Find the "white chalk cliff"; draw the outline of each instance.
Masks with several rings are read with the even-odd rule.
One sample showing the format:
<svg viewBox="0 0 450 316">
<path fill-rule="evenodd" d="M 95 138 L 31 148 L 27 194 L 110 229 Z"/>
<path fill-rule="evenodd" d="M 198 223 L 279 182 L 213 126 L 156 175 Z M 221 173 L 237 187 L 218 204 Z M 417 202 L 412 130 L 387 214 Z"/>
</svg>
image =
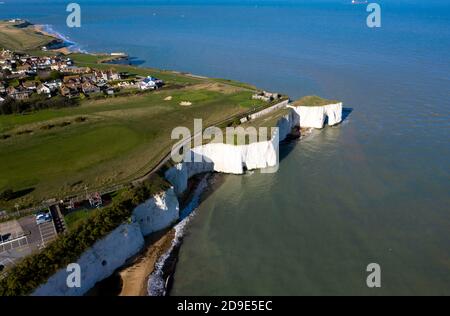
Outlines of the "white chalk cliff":
<svg viewBox="0 0 450 316">
<path fill-rule="evenodd" d="M 289 113 L 279 119 L 277 125 L 278 131 L 273 134 L 271 140 L 252 143 L 247 145 L 235 145 L 219 143 L 210 143 L 191 149 L 185 156 L 184 161 L 166 171 L 165 176 L 168 181 L 173 185 L 176 193 L 181 194 L 186 190 L 188 179 L 196 174 L 213 171 L 234 174 L 243 174 L 245 170 L 262 169 L 277 166 L 278 162 L 279 142 L 285 139 L 295 126 L 298 126 L 299 122 L 298 114 L 294 111 L 290 111 Z"/>
<path fill-rule="evenodd" d="M 300 127 L 304 127 L 306 128 L 310 127 L 315 128 L 324 128 L 325 119 L 328 118 L 328 125 L 332 126 L 341 122 L 342 120 L 342 103 L 336 103 L 323 106 L 297 106 L 292 107 L 298 114 L 300 118 Z"/>
<path fill-rule="evenodd" d="M 34 296 L 79 296 L 84 294 L 90 289 L 99 281 L 111 275 L 116 269 L 124 264 L 126 260 L 137 253 L 144 246 L 144 239 L 139 226 L 136 222 L 129 224 L 122 224 L 102 239 L 98 241 L 90 248 L 83 253 L 76 263 L 80 265 L 80 276 L 81 278 L 80 287 L 67 287 L 67 279 L 73 271 L 66 272 L 66 269 L 61 269 L 47 280 L 47 282 L 36 289 L 32 294 Z"/>
<path fill-rule="evenodd" d="M 186 153 L 184 162 L 178 164 L 166 171 L 165 177 L 174 187 L 149 199 L 134 209 L 132 213 L 131 222 L 122 224 L 83 253 L 77 261 L 81 268 L 81 287 L 68 288 L 66 284 L 66 280 L 70 273 L 63 269 L 58 271 L 31 294 L 36 296 L 51 295 L 83 295 L 98 282 L 109 276 L 128 259 L 140 251 L 144 244 L 144 236 L 156 231 L 169 227 L 179 219 L 179 206 L 177 196 L 183 193 L 187 188 L 189 178 L 197 174 L 212 171 L 236 174 L 242 174 L 245 170 L 260 169 L 277 166 L 278 162 L 278 156 L 279 142 L 285 139 L 295 126 L 322 128 L 327 116 L 329 125 L 334 125 L 342 121 L 342 102 L 319 107 L 311 107 L 299 106 L 294 108 L 277 122 L 278 132 L 274 133 L 270 140 L 237 146 L 219 143 L 212 143 L 194 148 Z M 191 160 L 186 160 L 189 156 Z M 196 160 L 192 160 L 196 156 Z"/>
<path fill-rule="evenodd" d="M 131 223 L 125 223 L 121 225 L 97 242 L 83 253 L 76 262 L 80 266 L 81 274 L 81 287 L 75 287 L 71 288 L 67 286 L 66 280 L 70 273 L 65 269 L 61 269 L 49 278 L 47 282 L 36 289 L 32 294 L 35 296 L 76 296 L 85 294 L 90 289 L 98 282 L 110 276 L 115 270 L 123 265 L 127 259 L 138 253 L 144 245 L 144 237 L 153 232 L 158 231 L 171 226 L 179 217 L 179 203 L 172 187 L 166 191 L 154 196 L 135 208 L 132 213 Z"/>
<path fill-rule="evenodd" d="M 133 212 L 133 215 L 140 226 L 141 231 L 144 236 L 157 231 L 167 228 L 179 219 L 179 206 L 177 197 L 173 189 L 171 188 L 157 195 L 136 207 Z"/>
</svg>

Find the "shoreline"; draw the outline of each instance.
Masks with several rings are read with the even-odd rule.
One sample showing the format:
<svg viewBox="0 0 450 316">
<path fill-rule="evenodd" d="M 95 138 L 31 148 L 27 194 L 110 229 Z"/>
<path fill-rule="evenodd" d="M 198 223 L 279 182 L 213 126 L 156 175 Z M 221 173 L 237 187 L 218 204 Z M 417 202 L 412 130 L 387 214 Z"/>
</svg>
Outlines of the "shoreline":
<svg viewBox="0 0 450 316">
<path fill-rule="evenodd" d="M 205 194 L 212 193 L 217 187 L 217 183 L 210 184 L 209 180 L 223 179 L 226 174 L 221 174 L 214 172 L 209 172 L 190 178 L 188 187 L 183 195 L 178 198 L 180 209 L 179 220 L 166 229 L 152 234 L 145 239 L 144 246 L 138 254 L 130 258 L 109 277 L 99 282 L 88 291 L 87 295 L 145 296 L 150 294 L 166 296 L 170 294 L 171 286 L 177 263 L 178 253 L 183 241 L 185 227 L 189 224 L 190 219 L 195 216 L 195 211 L 205 198 Z M 51 51 L 55 51 L 71 53 L 70 49 L 75 43 L 69 41 L 61 34 L 52 30 L 49 25 L 34 25 L 34 29 L 68 46 L 55 49 L 47 49 Z M 288 137 L 286 143 L 304 138 L 303 132 L 299 128 L 298 133 L 292 134 Z M 124 58 L 124 55 L 104 54 L 108 56 L 103 62 L 109 63 L 113 60 Z M 193 77 L 206 78 L 206 77 L 188 74 Z M 92 53 L 77 51 L 86 54 L 97 55 Z"/>
<path fill-rule="evenodd" d="M 147 245 L 134 262 L 120 269 L 119 275 L 122 286 L 120 295 L 148 296 L 152 293 L 158 296 L 170 296 L 177 264 L 179 251 L 183 243 L 184 231 L 189 224 L 189 221 L 196 215 L 196 211 L 203 201 L 209 197 L 225 180 L 226 174 L 209 172 L 195 176 L 189 180 L 189 184 L 185 193 L 179 198 L 180 202 L 180 213 L 195 199 L 201 182 L 206 179 L 207 185 L 198 195 L 199 199 L 194 205 L 194 207 L 188 215 L 169 229 L 156 243 Z M 298 134 L 292 135 L 280 144 L 287 144 L 293 142 L 298 142 L 312 133 L 312 128 L 302 129 L 298 129 Z M 149 272 L 148 274 L 144 276 L 145 272 Z M 155 252 L 157 256 L 155 259 Z"/>
<path fill-rule="evenodd" d="M 77 43 L 71 41 L 62 34 L 54 30 L 51 25 L 47 24 L 32 24 L 35 31 L 47 36 L 53 38 L 61 44 L 61 47 L 55 48 L 47 47 L 47 51 L 53 52 L 57 52 L 66 55 L 73 53 L 89 53 L 79 48 L 75 48 L 77 47 Z M 48 43 L 52 45 L 52 42 Z"/>
<path fill-rule="evenodd" d="M 171 242 L 175 236 L 175 230 L 171 227 L 169 231 L 157 232 L 146 238 L 146 242 L 143 251 L 135 257 L 129 265 L 118 273 L 120 277 L 122 286 L 121 285 L 121 290 L 118 296 L 147 296 L 147 289 L 146 285 L 149 277 L 154 270 L 158 260 L 170 247 Z"/>
</svg>

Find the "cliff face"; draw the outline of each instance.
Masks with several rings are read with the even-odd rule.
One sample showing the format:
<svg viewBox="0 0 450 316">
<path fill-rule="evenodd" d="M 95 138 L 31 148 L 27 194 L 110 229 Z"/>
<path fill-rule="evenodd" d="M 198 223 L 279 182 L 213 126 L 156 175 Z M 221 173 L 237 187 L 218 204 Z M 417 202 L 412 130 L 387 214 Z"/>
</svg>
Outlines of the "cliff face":
<svg viewBox="0 0 450 316">
<path fill-rule="evenodd" d="M 291 111 L 279 119 L 277 125 L 278 129 L 278 133 L 274 133 L 271 140 L 253 143 L 246 145 L 234 145 L 219 143 L 212 143 L 197 147 L 188 152 L 185 157 L 190 157 L 190 162 L 184 162 L 180 163 L 166 171 L 165 176 L 168 181 L 173 185 L 176 193 L 181 194 L 186 190 L 188 179 L 195 174 L 212 171 L 235 174 L 242 174 L 245 170 L 262 169 L 278 165 L 278 154 L 279 142 L 285 139 L 292 129 L 299 124 L 299 116 L 295 111 Z"/>
<path fill-rule="evenodd" d="M 49 295 L 58 296 L 75 296 L 82 295 L 92 288 L 95 284 L 111 275 L 115 270 L 123 265 L 127 259 L 131 257 L 140 251 L 144 244 L 144 236 L 156 231 L 166 228 L 173 224 L 179 217 L 179 207 L 178 200 L 172 188 L 149 199 L 145 202 L 134 209 L 131 223 L 124 223 L 96 243 L 82 254 L 76 263 L 80 264 L 81 276 L 81 287 L 77 288 L 69 288 L 66 283 L 67 278 L 71 272 L 67 272 L 66 269 L 61 269 L 51 277 L 47 282 L 36 289 L 32 295 L 37 296 L 45 296 Z"/>
<path fill-rule="evenodd" d="M 300 127 L 324 128 L 325 119 L 328 118 L 328 125 L 332 126 L 341 122 L 342 120 L 342 103 L 336 103 L 323 106 L 304 106 L 292 107 L 298 114 L 300 118 Z"/>
<path fill-rule="evenodd" d="M 77 261 L 81 268 L 81 288 L 69 288 L 66 284 L 66 280 L 70 273 L 63 268 L 49 278 L 46 284 L 41 285 L 32 295 L 83 295 L 98 282 L 109 276 L 128 259 L 140 251 L 144 244 L 144 236 L 170 226 L 179 219 L 179 206 L 177 196 L 186 190 L 189 178 L 197 174 L 212 171 L 237 174 L 242 174 L 244 170 L 261 169 L 276 166 L 278 162 L 278 156 L 279 142 L 285 139 L 294 127 L 302 124 L 301 114 L 307 123 L 312 122 L 319 127 L 323 127 L 324 115 L 328 116 L 329 125 L 333 125 L 341 121 L 342 104 L 325 106 L 320 110 L 308 108 L 308 111 L 296 108 L 280 118 L 277 124 L 278 132 L 273 134 L 271 140 L 236 146 L 232 145 L 213 143 L 194 148 L 186 154 L 192 156 L 196 155 L 201 158 L 202 162 L 186 162 L 180 163 L 166 171 L 165 176 L 168 181 L 172 183 L 173 188 L 149 199 L 134 209 L 131 223 L 122 224 L 104 238 L 96 242 L 92 247 L 85 251 Z"/>
<path fill-rule="evenodd" d="M 32 296 L 76 296 L 83 295 L 99 281 L 111 275 L 116 269 L 124 264 L 127 259 L 137 253 L 144 246 L 144 239 L 139 226 L 136 222 L 129 224 L 122 224 L 104 238 L 96 242 L 93 246 L 83 253 L 76 263 L 80 264 L 81 287 L 68 288 L 66 281 L 70 273 L 65 269 L 61 269 L 55 274 L 44 284 L 35 290 Z"/>
<path fill-rule="evenodd" d="M 142 234 L 145 236 L 149 234 L 166 228 L 179 219 L 179 206 L 177 197 L 174 191 L 171 187 L 170 189 L 148 200 L 134 209 L 133 214 L 140 227 Z"/>
</svg>

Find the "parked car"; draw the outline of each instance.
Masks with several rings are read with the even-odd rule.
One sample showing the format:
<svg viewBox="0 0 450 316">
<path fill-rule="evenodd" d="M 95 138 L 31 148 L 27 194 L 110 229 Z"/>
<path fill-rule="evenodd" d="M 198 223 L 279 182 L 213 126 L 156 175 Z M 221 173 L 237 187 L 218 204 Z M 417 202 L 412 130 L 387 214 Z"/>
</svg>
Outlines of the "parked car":
<svg viewBox="0 0 450 316">
<path fill-rule="evenodd" d="M 36 221 L 37 225 L 44 224 L 42 223 L 50 222 L 52 221 L 52 217 L 50 213 L 48 213 L 40 212 L 36 214 Z"/>
<path fill-rule="evenodd" d="M 1 235 L 0 236 L 0 242 L 4 242 L 8 241 L 11 236 L 11 233 L 7 233 L 9 234 Z"/>
</svg>

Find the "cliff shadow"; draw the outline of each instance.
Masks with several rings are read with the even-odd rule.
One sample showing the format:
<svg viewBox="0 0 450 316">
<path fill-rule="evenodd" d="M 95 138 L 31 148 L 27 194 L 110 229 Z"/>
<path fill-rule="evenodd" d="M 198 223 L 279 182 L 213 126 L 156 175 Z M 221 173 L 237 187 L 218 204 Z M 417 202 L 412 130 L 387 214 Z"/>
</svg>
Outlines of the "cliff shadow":
<svg viewBox="0 0 450 316">
<path fill-rule="evenodd" d="M 353 110 L 353 108 L 343 108 L 342 113 L 342 120 L 341 122 L 345 121 L 349 115 L 350 115 Z"/>
<path fill-rule="evenodd" d="M 0 199 L 2 199 L 6 201 L 9 201 L 17 199 L 25 196 L 31 193 L 36 189 L 32 187 L 30 188 L 24 189 L 16 191 L 11 190 L 11 189 L 0 192 Z"/>
<path fill-rule="evenodd" d="M 293 150 L 300 140 L 300 138 L 289 138 L 280 142 L 279 149 L 279 162 L 280 162 L 290 154 Z"/>
</svg>

